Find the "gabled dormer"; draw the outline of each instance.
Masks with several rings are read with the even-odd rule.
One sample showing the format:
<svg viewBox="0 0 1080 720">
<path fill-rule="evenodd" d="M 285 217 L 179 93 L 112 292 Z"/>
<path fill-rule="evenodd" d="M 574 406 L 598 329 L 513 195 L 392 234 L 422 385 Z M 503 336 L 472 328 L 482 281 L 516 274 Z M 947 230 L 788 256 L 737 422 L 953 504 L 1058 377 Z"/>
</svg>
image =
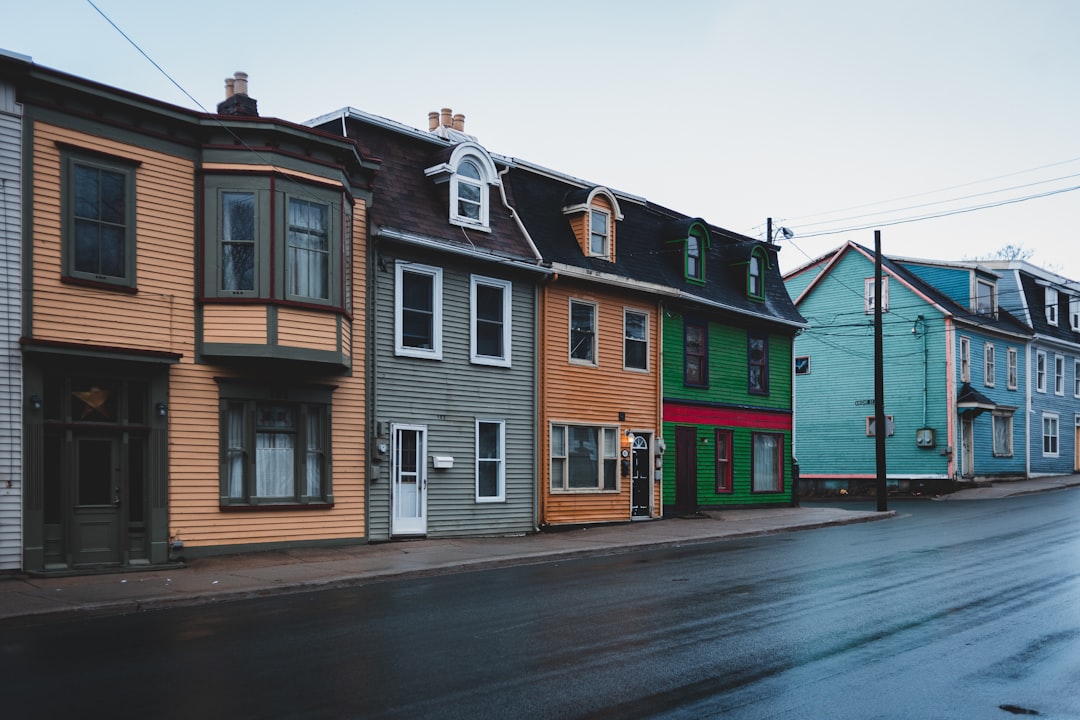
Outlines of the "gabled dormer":
<svg viewBox="0 0 1080 720">
<path fill-rule="evenodd" d="M 617 199 L 611 191 L 603 187 L 597 186 L 592 188 L 575 190 L 567 194 L 562 211 L 570 220 L 571 227 L 583 254 L 587 257 L 594 257 L 611 262 L 615 262 L 616 222 L 622 220 L 623 216 Z"/>
<path fill-rule="evenodd" d="M 765 277 L 767 270 L 771 268 L 771 257 L 765 245 L 758 243 L 746 243 L 738 247 L 732 255 L 730 266 L 734 273 L 735 278 L 742 281 L 747 299 L 764 302 L 766 286 Z"/>
<path fill-rule="evenodd" d="M 424 171 L 438 185 L 447 185 L 449 214 L 448 221 L 452 224 L 485 232 L 490 232 L 489 218 L 491 190 L 500 184 L 499 176 L 494 162 L 486 150 L 476 142 L 465 141 L 439 153 L 436 157 L 437 162 Z"/>
</svg>

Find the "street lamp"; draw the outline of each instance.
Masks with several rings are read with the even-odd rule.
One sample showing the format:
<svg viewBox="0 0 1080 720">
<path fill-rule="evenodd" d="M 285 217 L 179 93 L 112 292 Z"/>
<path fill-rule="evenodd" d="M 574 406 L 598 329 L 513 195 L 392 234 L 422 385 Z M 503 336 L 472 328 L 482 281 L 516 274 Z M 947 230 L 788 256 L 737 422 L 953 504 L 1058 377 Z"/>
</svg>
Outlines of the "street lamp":
<svg viewBox="0 0 1080 720">
<path fill-rule="evenodd" d="M 774 243 L 776 234 L 782 235 L 784 239 L 789 240 L 795 236 L 794 232 L 787 227 L 784 226 L 778 227 L 775 233 L 773 231 L 773 220 L 770 216 L 767 220 L 767 232 L 766 236 L 769 243 Z"/>
</svg>

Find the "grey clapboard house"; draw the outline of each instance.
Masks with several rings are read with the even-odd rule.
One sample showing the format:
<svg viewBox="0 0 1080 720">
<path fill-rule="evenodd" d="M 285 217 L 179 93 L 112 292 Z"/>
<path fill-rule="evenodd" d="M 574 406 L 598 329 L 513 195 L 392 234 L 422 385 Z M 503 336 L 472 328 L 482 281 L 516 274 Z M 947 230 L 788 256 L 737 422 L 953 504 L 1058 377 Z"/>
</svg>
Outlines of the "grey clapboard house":
<svg viewBox="0 0 1080 720">
<path fill-rule="evenodd" d="M 370 388 L 372 448 L 367 496 L 369 541 L 397 538 L 522 534 L 536 530 L 536 284 L 547 275 L 532 244 L 501 193 L 501 175 L 510 162 L 494 156 L 463 131 L 463 116 L 431 113 L 428 132 L 349 108 L 309 121 L 315 128 L 346 135 L 381 163 L 370 213 Z"/>
</svg>

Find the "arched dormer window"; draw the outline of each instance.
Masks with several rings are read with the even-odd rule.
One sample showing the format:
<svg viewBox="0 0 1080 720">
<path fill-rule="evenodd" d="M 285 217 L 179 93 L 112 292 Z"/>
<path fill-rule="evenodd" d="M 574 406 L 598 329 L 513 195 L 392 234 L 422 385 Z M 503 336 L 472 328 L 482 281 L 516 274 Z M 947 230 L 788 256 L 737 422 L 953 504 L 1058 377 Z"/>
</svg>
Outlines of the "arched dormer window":
<svg viewBox="0 0 1080 720">
<path fill-rule="evenodd" d="M 568 194 L 563 210 L 564 214 L 570 217 L 572 228 L 584 255 L 615 262 L 615 222 L 623 219 L 619 203 L 611 191 L 602 187 L 595 187 L 590 189 L 581 189 Z"/>
<path fill-rule="evenodd" d="M 425 169 L 425 174 L 438 184 L 447 183 L 449 190 L 449 223 L 489 232 L 490 189 L 500 184 L 496 167 L 490 156 L 480 145 L 472 142 L 463 142 L 454 147 L 446 161 Z"/>
<path fill-rule="evenodd" d="M 765 293 L 764 280 L 764 274 L 769 262 L 765 252 L 760 248 L 755 248 L 750 254 L 747 269 L 747 294 L 749 298 L 757 300 L 764 300 Z"/>
<path fill-rule="evenodd" d="M 696 223 L 691 226 L 687 235 L 685 249 L 685 263 L 684 267 L 685 277 L 689 282 L 705 284 L 705 264 L 706 256 L 705 252 L 709 245 L 709 236 L 704 226 Z"/>
</svg>

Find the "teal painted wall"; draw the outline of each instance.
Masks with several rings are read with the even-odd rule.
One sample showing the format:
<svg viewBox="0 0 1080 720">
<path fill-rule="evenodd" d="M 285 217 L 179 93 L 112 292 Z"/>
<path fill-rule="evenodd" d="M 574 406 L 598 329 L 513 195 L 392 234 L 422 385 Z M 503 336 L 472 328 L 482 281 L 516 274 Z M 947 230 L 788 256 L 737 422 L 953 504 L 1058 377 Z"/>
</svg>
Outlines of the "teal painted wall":
<svg viewBox="0 0 1080 720">
<path fill-rule="evenodd" d="M 800 304 L 799 310 L 812 327 L 796 338 L 794 355 L 810 357 L 810 373 L 795 377 L 795 453 L 803 475 L 874 475 L 876 471 L 876 438 L 866 435 L 866 418 L 874 415 L 874 316 L 865 312 L 864 280 L 874 275 L 874 262 L 859 253 L 849 252 Z M 885 393 L 885 414 L 895 417 L 895 434 L 886 438 L 887 473 L 891 476 L 926 477 L 948 475 L 948 458 L 940 453 L 947 446 L 946 341 L 942 315 L 892 277 L 888 280 L 889 310 L 883 314 L 883 338 Z M 916 430 L 924 425 L 936 429 L 937 447 L 923 450 L 915 445 Z M 913 334 L 919 314 L 925 319 L 925 355 L 922 323 Z M 924 376 L 926 389 L 924 422 Z"/>
<path fill-rule="evenodd" d="M 905 268 L 957 303 L 966 308 L 971 305 L 971 270 L 964 268 L 954 268 L 922 265 L 911 263 L 902 263 Z"/>
</svg>

